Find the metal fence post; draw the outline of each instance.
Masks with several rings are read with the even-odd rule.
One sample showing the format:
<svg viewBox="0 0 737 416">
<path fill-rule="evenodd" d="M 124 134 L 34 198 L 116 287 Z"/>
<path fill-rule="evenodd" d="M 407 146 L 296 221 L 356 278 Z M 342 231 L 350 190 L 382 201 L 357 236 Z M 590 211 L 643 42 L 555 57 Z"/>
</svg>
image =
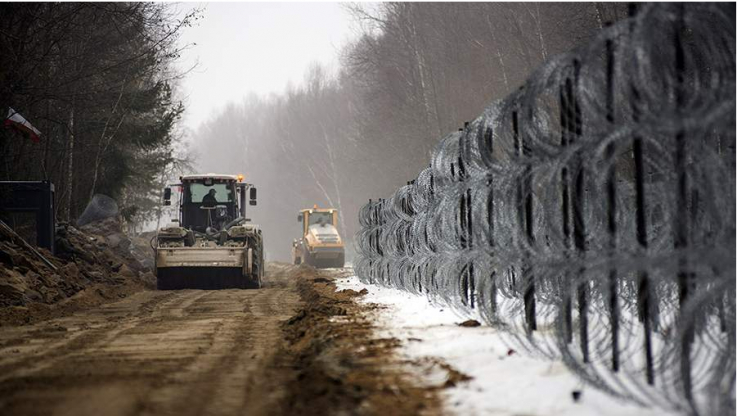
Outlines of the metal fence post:
<svg viewBox="0 0 737 416">
<path fill-rule="evenodd" d="M 573 241 L 576 252 L 581 261 L 586 257 L 586 228 L 584 215 L 585 207 L 585 185 L 586 181 L 585 170 L 580 149 L 573 158 L 573 172 L 574 178 L 572 207 L 573 215 Z M 577 302 L 579 317 L 579 340 L 584 363 L 589 363 L 588 326 L 588 284 L 585 279 L 585 268 L 581 267 L 578 274 L 579 280 L 577 287 Z M 572 134 L 569 138 L 569 143 L 582 139 L 583 129 L 583 123 L 581 110 L 578 98 L 578 82 L 580 71 L 580 63 L 577 59 L 573 59 L 573 79 L 566 79 L 567 94 L 570 100 L 571 111 L 569 116 L 573 116 L 569 120 Z"/>
<path fill-rule="evenodd" d="M 487 187 L 489 188 L 487 200 L 487 220 L 489 228 L 488 232 L 489 238 L 488 243 L 493 253 L 495 246 L 494 223 L 494 198 L 493 177 L 488 176 L 487 181 Z M 497 285 L 495 272 L 493 270 L 490 276 L 490 285 L 489 302 L 492 319 L 497 319 Z M 479 135 L 483 135 L 484 141 L 487 145 L 491 157 L 493 154 L 493 129 L 488 125 L 485 129 L 482 122 L 479 126 Z"/>
<path fill-rule="evenodd" d="M 636 132 L 633 138 L 633 151 L 635 170 L 635 199 L 636 233 L 638 244 L 643 252 L 647 252 L 648 247 L 647 234 L 646 207 L 644 183 L 645 179 L 642 138 Z M 652 349 L 650 291 L 648 270 L 641 270 L 638 277 L 637 294 L 639 319 L 643 324 L 646 380 L 649 385 L 654 385 L 654 369 Z M 640 94 L 636 87 L 632 84 L 630 105 L 632 110 L 632 118 L 635 124 L 639 123 L 641 118 L 640 101 Z M 633 20 L 637 12 L 637 7 L 636 3 L 629 3 L 629 18 Z M 633 31 L 634 22 L 630 21 L 630 36 Z"/>
<path fill-rule="evenodd" d="M 570 182 L 568 166 L 564 165 L 561 169 L 561 200 L 562 228 L 563 240 L 565 248 L 564 257 L 570 257 L 571 245 L 571 226 L 570 221 L 571 217 L 570 208 Z M 571 98 L 569 92 L 569 82 L 567 82 L 559 87 L 559 105 L 561 132 L 561 139 L 560 143 L 563 148 L 568 147 L 573 128 L 571 124 Z M 569 292 L 571 279 L 569 275 L 559 276 L 562 281 L 561 291 L 563 298 L 563 316 L 564 338 L 567 343 L 571 343 L 573 338 L 572 305 L 571 296 Z"/>
<path fill-rule="evenodd" d="M 682 312 L 688 300 L 690 287 L 693 283 L 694 278 L 689 271 L 683 251 L 689 248 L 689 215 L 688 211 L 689 187 L 689 178 L 686 170 L 688 146 L 683 129 L 679 129 L 675 138 L 675 169 L 677 177 L 676 208 L 674 245 L 679 257 L 677 278 L 679 289 L 679 305 Z M 675 71 L 676 80 L 675 85 L 675 96 L 676 114 L 682 114 L 685 100 L 685 59 L 681 34 L 684 29 L 684 7 L 681 3 L 677 8 L 677 16 L 674 25 Z M 680 372 L 685 396 L 688 401 L 692 403 L 691 349 L 694 332 L 693 323 L 686 325 L 681 341 Z M 683 322 L 683 315 L 680 321 Z"/>
<path fill-rule="evenodd" d="M 533 242 L 533 238 L 531 181 L 530 177 L 531 171 L 529 164 L 527 164 L 520 179 L 520 183 L 518 187 L 518 215 L 519 223 L 523 228 L 526 242 L 528 246 L 532 246 Z M 529 249 L 523 248 L 524 253 L 520 268 L 523 287 L 523 296 L 525 320 L 528 331 L 533 331 L 537 329 L 536 314 L 534 277 L 531 270 L 527 257 L 529 256 Z M 519 116 L 518 111 L 512 111 L 513 133 L 517 155 L 523 160 L 528 154 L 523 137 L 520 133 Z"/>
<path fill-rule="evenodd" d="M 607 229 L 609 234 L 610 258 L 613 258 L 617 248 L 617 231 L 616 214 L 617 208 L 616 189 L 616 143 L 608 143 L 605 153 L 605 162 L 608 166 L 606 183 L 607 203 Z M 611 324 L 611 340 L 612 368 L 614 372 L 619 372 L 619 319 L 618 294 L 618 278 L 616 268 L 612 260 L 610 267 L 609 276 L 609 296 L 608 300 Z M 607 59 L 606 77 L 607 81 L 606 101 L 607 121 L 613 128 L 615 121 L 614 90 L 614 76 L 615 64 L 614 43 L 613 39 L 607 39 L 605 44 Z"/>
</svg>

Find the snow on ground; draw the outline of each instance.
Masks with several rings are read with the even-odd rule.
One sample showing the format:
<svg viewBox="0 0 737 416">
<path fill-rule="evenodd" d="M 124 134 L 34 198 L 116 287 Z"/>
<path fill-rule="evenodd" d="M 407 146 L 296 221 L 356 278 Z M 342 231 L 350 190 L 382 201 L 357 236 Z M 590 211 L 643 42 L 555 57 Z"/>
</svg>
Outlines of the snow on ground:
<svg viewBox="0 0 737 416">
<path fill-rule="evenodd" d="M 368 290 L 368 294 L 361 298 L 362 302 L 379 304 L 386 307 L 377 310 L 376 322 L 381 331 L 379 336 L 397 338 L 402 342 L 401 352 L 409 360 L 431 362 L 438 358 L 473 379 L 444 390 L 446 407 L 452 413 L 460 415 L 523 415 L 527 416 L 570 415 L 616 415 L 649 416 L 678 414 L 655 408 L 645 408 L 619 400 L 584 384 L 560 362 L 544 360 L 517 352 L 507 354 L 512 346 L 506 345 L 496 330 L 486 325 L 471 328 L 457 326 L 467 318 L 456 315 L 451 309 L 431 304 L 427 298 L 393 289 L 363 284 L 354 275 L 337 281 L 338 289 Z M 575 389 L 582 392 L 578 403 L 573 400 L 572 393 Z"/>
</svg>

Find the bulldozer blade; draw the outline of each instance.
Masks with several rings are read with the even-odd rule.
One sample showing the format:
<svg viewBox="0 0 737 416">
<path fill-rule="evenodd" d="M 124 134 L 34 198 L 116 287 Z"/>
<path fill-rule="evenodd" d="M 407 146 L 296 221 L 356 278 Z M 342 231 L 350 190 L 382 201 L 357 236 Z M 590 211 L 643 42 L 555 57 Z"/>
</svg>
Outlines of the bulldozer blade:
<svg viewBox="0 0 737 416">
<path fill-rule="evenodd" d="M 258 280 L 255 280 L 243 275 L 243 268 L 209 267 L 168 267 L 158 269 L 157 274 L 157 290 L 164 290 L 194 289 L 213 290 L 238 288 L 243 289 L 259 288 Z"/>
</svg>

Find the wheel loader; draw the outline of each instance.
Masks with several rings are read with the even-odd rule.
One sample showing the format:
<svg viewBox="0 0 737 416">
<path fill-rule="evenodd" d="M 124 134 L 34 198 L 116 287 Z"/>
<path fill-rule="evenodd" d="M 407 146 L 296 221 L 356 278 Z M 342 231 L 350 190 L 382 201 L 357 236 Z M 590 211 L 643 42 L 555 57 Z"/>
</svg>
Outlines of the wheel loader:
<svg viewBox="0 0 737 416">
<path fill-rule="evenodd" d="M 172 186 L 178 191 L 178 218 L 157 231 L 155 239 L 155 266 L 158 290 L 198 289 L 260 288 L 264 272 L 263 239 L 261 230 L 246 217 L 246 201 L 248 192 L 249 205 L 256 205 L 257 189 L 251 184 L 243 182 L 243 175 L 201 174 L 180 177 L 180 182 L 164 189 L 164 205 L 171 205 Z"/>
<path fill-rule="evenodd" d="M 312 209 L 302 209 L 298 216 L 298 220 L 301 224 L 301 238 L 293 240 L 292 249 L 292 259 L 294 264 L 307 264 L 319 268 L 339 268 L 344 266 L 345 256 L 344 244 L 337 230 L 338 220 L 338 211 L 331 208 L 319 208 L 315 204 Z"/>
</svg>

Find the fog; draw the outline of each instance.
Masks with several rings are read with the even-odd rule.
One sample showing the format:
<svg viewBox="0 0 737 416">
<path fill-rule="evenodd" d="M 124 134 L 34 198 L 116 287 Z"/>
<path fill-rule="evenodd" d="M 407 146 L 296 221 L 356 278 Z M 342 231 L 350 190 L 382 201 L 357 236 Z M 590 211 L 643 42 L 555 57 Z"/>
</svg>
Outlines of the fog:
<svg viewBox="0 0 737 416">
<path fill-rule="evenodd" d="M 185 48 L 177 65 L 185 75 L 179 85 L 186 104 L 183 125 L 193 129 L 222 111 L 228 102 L 239 102 L 250 93 L 265 95 L 282 92 L 289 83 L 300 83 L 307 68 L 315 61 L 328 66 L 338 66 L 338 53 L 341 47 L 352 38 L 349 15 L 336 3 L 230 3 L 204 3 L 201 7 L 200 18 L 190 27 L 183 29 L 179 44 Z M 191 10 L 190 4 L 179 5 L 180 14 Z"/>
<path fill-rule="evenodd" d="M 198 45 L 185 51 L 185 63 L 199 56 L 200 65 L 181 82 L 189 107 L 185 120 L 190 154 L 197 172 L 244 173 L 247 181 L 259 187 L 259 206 L 250 208 L 249 217 L 264 230 L 267 258 L 289 261 L 291 240 L 300 236 L 296 215 L 298 210 L 314 206 L 338 208 L 341 215 L 340 233 L 351 243 L 358 228 L 357 211 L 370 198 L 384 198 L 413 178 L 427 165 L 431 151 L 442 136 L 455 130 L 479 114 L 490 103 L 514 91 L 539 64 L 594 37 L 606 23 L 625 17 L 627 8 L 620 4 L 488 4 L 482 3 L 346 5 L 301 3 L 272 5 L 209 4 L 199 27 L 190 28 L 193 37 L 198 29 L 207 35 L 197 37 Z"/>
</svg>

